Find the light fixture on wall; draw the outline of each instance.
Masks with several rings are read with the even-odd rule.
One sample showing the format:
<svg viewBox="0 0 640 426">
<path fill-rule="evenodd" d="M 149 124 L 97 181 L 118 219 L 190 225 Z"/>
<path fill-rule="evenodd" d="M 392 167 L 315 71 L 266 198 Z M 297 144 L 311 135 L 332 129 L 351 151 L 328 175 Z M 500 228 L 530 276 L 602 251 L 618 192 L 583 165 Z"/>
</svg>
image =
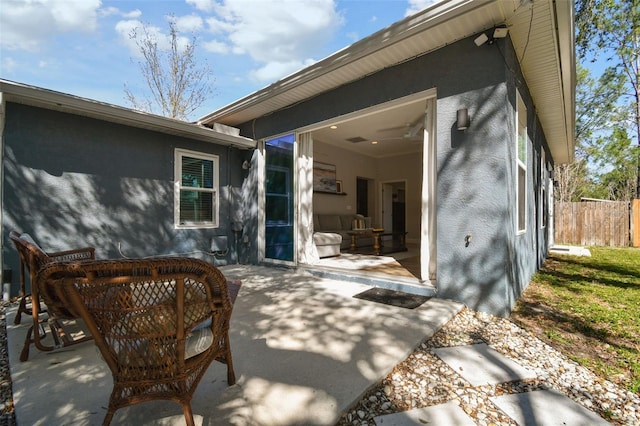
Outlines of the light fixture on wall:
<svg viewBox="0 0 640 426">
<path fill-rule="evenodd" d="M 464 108 L 457 110 L 457 130 L 465 130 L 469 127 L 470 123 L 470 121 L 467 108 Z"/>
</svg>

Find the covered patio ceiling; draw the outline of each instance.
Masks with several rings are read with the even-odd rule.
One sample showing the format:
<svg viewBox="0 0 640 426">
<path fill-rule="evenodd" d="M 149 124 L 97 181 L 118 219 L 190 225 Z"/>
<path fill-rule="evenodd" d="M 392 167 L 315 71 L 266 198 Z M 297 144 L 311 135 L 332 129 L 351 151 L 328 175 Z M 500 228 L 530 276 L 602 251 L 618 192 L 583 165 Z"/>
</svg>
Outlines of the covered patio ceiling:
<svg viewBox="0 0 640 426">
<path fill-rule="evenodd" d="M 551 150 L 556 163 L 572 162 L 574 151 L 575 98 L 575 62 L 573 26 L 573 5 L 572 1 L 536 0 L 445 0 L 374 34 L 316 63 L 201 118 L 199 124 L 210 126 L 214 123 L 236 126 L 359 79 L 380 70 L 443 47 L 454 42 L 497 27 L 506 25 L 513 43 Z"/>
</svg>

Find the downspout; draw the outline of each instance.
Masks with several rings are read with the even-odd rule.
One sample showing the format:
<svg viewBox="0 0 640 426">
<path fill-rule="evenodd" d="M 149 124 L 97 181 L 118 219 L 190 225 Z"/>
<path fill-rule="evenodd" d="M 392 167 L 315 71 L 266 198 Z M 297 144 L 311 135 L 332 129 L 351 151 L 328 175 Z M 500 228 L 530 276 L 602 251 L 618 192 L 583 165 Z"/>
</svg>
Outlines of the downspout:
<svg viewBox="0 0 640 426">
<path fill-rule="evenodd" d="M 3 92 L 0 91 L 0 283 L 3 287 L 3 297 L 7 297 L 10 298 L 10 287 L 7 296 L 4 295 L 4 285 L 5 281 L 4 272 L 4 224 L 3 209 L 4 205 L 3 200 L 4 178 L 4 131 L 6 116 L 6 99 Z"/>
</svg>

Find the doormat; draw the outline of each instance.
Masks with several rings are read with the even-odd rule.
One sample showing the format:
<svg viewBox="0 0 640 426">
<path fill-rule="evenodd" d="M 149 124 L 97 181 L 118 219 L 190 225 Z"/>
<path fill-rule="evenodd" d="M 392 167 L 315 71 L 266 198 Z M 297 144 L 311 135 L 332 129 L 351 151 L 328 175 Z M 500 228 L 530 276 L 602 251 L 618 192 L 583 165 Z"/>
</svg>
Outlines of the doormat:
<svg viewBox="0 0 640 426">
<path fill-rule="evenodd" d="M 427 296 L 408 293 L 381 288 L 372 288 L 363 292 L 352 296 L 355 298 L 409 309 L 414 309 L 420 306 L 431 298 L 431 296 Z"/>
</svg>

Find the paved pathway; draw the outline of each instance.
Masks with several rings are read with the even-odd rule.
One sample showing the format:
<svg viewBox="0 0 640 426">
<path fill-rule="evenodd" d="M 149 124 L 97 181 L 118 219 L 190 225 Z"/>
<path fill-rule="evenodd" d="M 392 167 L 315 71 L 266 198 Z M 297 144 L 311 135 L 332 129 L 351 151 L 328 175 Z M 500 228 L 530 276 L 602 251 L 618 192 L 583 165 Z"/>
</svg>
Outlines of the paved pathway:
<svg viewBox="0 0 640 426">
<path fill-rule="evenodd" d="M 495 396 L 489 399 L 519 425 L 587 425 L 591 426 L 608 425 L 609 423 L 594 413 L 559 392 L 551 390 L 535 390 L 535 391 Z M 434 353 L 465 380 L 474 386 L 491 385 L 515 381 L 536 379 L 536 374 L 503 355 L 485 344 L 476 344 L 432 349 Z M 477 425 L 475 421 L 465 413 L 461 407 L 452 401 L 443 404 L 380 416 L 374 419 L 377 426 L 403 426 L 433 424 Z"/>
</svg>

